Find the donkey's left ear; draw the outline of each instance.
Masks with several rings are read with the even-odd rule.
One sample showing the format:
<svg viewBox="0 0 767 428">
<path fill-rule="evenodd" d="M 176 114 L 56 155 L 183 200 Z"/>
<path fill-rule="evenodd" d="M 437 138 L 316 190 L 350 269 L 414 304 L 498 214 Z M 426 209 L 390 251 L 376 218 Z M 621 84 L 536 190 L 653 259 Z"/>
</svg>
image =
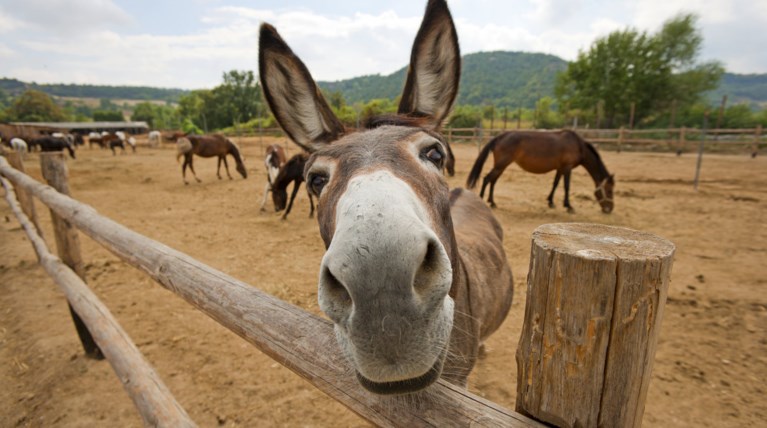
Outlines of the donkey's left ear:
<svg viewBox="0 0 767 428">
<path fill-rule="evenodd" d="M 429 118 L 432 126 L 437 129 L 449 113 L 457 95 L 461 68 L 461 59 L 456 30 L 445 0 L 429 0 L 424 17 L 413 46 L 406 82 L 397 113 Z"/>
<path fill-rule="evenodd" d="M 265 23 L 261 25 L 259 41 L 259 73 L 264 94 L 273 114 L 283 129 L 294 142 L 311 153 L 324 144 L 329 143 L 339 138 L 344 133 L 344 126 L 334 114 L 319 89 L 303 62 L 298 58 L 271 25 Z"/>
</svg>

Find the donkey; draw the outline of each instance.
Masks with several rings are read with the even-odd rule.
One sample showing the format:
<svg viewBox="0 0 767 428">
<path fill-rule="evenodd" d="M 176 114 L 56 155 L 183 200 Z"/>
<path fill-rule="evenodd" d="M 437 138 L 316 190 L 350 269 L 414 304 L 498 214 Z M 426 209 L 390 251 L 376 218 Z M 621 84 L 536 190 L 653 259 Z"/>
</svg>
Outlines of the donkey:
<svg viewBox="0 0 767 428">
<path fill-rule="evenodd" d="M 264 95 L 277 121 L 294 142 L 312 153 L 303 172 L 310 192 L 318 198 L 317 220 L 326 251 L 320 266 L 318 298 L 321 310 L 333 321 L 337 339 L 363 387 L 377 394 L 405 394 L 425 389 L 440 377 L 464 388 L 484 340 L 500 326 L 510 308 L 513 294 L 512 274 L 502 244 L 503 230 L 489 208 L 473 193 L 460 189 L 450 191 L 442 171 L 448 157 L 446 140 L 437 130 L 448 115 L 456 97 L 460 74 L 460 55 L 454 23 L 444 0 L 430 0 L 412 49 L 410 66 L 396 117 L 388 117 L 381 126 L 349 134 L 334 114 L 305 66 L 270 24 L 261 24 L 258 66 Z"/>
<path fill-rule="evenodd" d="M 278 144 L 272 144 L 266 148 L 266 153 L 264 161 L 267 173 L 267 182 L 264 189 L 264 195 L 260 209 L 261 212 L 265 211 L 265 206 L 268 198 L 268 194 L 272 191 L 273 184 L 282 167 L 284 166 L 287 160 L 285 150 Z"/>
</svg>

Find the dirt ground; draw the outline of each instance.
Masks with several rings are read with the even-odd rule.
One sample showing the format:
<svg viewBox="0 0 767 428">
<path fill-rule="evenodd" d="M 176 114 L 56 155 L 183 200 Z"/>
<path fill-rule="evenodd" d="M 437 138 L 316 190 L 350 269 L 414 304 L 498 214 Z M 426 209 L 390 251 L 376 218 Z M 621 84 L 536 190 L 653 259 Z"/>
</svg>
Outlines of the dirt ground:
<svg viewBox="0 0 767 428">
<path fill-rule="evenodd" d="M 624 226 L 657 234 L 673 241 L 678 248 L 644 419 L 645 427 L 735 427 L 764 425 L 767 418 L 767 335 L 767 231 L 763 214 L 767 208 L 767 159 L 736 155 L 708 155 L 704 158 L 700 190 L 693 191 L 694 155 L 603 152 L 603 159 L 617 178 L 616 209 L 610 216 L 602 214 L 592 196 L 593 184 L 583 168 L 574 172 L 571 197 L 577 213 L 569 214 L 561 207 L 562 189 L 556 194 L 557 209 L 549 209 L 544 201 L 554 177 L 523 173 L 515 166 L 506 171 L 496 187 L 497 214 L 506 234 L 505 246 L 515 277 L 516 287 L 513 308 L 501 329 L 488 341 L 488 354 L 479 362 L 470 379 L 470 390 L 513 410 L 516 393 L 516 365 L 514 355 L 522 325 L 531 233 L 540 224 L 559 222 L 590 222 Z M 248 179 L 216 180 L 214 160 L 196 159 L 197 172 L 203 183 L 184 186 L 172 144 L 160 149 L 139 148 L 138 153 L 113 156 L 109 151 L 83 148 L 69 164 L 72 194 L 112 219 L 307 310 L 318 314 L 316 280 L 323 249 L 315 220 L 308 218 L 308 200 L 302 190 L 289 220 L 281 221 L 269 202 L 267 214 L 259 212 L 265 177 L 261 151 L 273 140 L 252 138 L 241 141 L 250 175 Z M 187 411 L 202 426 L 366 426 L 367 423 L 140 273 L 81 235 L 88 282 L 111 310 Z M 141 426 L 140 418 L 107 362 L 85 359 L 60 291 L 37 264 L 33 250 L 5 202 L 0 205 L 0 426 Z M 456 146 L 457 172 L 450 185 L 461 187 L 476 155 L 476 145 Z M 38 156 L 32 153 L 25 162 L 29 174 L 40 179 Z M 49 242 L 52 236 L 48 212 L 37 204 Z"/>
</svg>

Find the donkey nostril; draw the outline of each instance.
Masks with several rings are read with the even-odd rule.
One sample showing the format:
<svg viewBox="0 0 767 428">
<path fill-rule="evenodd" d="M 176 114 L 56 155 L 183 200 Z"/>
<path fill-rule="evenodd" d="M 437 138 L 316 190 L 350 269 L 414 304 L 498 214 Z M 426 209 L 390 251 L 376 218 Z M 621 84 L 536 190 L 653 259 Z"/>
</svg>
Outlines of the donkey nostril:
<svg viewBox="0 0 767 428">
<path fill-rule="evenodd" d="M 425 292 L 431 287 L 435 285 L 434 283 L 439 276 L 440 262 L 440 252 L 438 247 L 438 243 L 433 240 L 429 240 L 423 259 L 415 276 L 413 285 L 416 291 L 421 292 Z"/>
<path fill-rule="evenodd" d="M 332 273 L 329 268 L 325 267 L 323 270 L 321 283 L 323 288 L 323 290 L 332 301 L 337 304 L 347 305 L 351 303 L 351 298 L 347 290 L 344 286 Z"/>
</svg>

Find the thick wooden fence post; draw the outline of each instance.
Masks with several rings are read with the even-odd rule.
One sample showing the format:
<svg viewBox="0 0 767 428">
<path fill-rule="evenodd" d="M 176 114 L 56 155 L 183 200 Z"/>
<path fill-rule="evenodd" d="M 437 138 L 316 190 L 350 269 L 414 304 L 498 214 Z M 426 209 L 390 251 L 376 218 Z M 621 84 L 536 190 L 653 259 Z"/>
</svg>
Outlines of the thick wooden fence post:
<svg viewBox="0 0 767 428">
<path fill-rule="evenodd" d="M 15 188 L 15 193 L 24 214 L 31 220 L 40 236 L 44 238 L 41 227 L 40 227 L 37 216 L 33 197 L 27 190 L 19 188 Z M 6 154 L 6 158 L 11 166 L 21 172 L 26 173 L 24 165 L 22 160 L 21 153 L 17 152 L 11 152 Z"/>
<path fill-rule="evenodd" d="M 665 239 L 643 232 L 603 225 L 569 223 L 542 225 L 534 231 L 533 237 L 524 324 L 517 353 L 518 377 L 516 410 L 535 419 L 563 427 L 639 427 L 641 423 L 668 286 L 675 246 Z"/>
<path fill-rule="evenodd" d="M 85 282 L 85 271 L 80 249 L 80 243 L 76 228 L 52 210 L 50 212 L 53 225 L 58 257 L 68 266 Z M 60 151 L 50 153 L 41 153 L 40 157 L 41 169 L 43 176 L 49 185 L 61 193 L 70 196 L 70 192 L 68 184 L 68 172 L 64 155 Z M 87 356 L 97 359 L 104 359 L 103 355 L 86 326 L 70 304 L 69 307 L 77 332 Z"/>
<path fill-rule="evenodd" d="M 751 157 L 754 158 L 757 156 L 759 145 L 761 138 L 762 130 L 762 126 L 761 124 L 757 125 L 757 126 L 752 146 L 752 150 Z"/>
<path fill-rule="evenodd" d="M 686 128 L 682 127 L 680 130 L 678 142 L 678 146 L 676 154 L 679 156 L 682 154 L 686 140 Z"/>
</svg>

